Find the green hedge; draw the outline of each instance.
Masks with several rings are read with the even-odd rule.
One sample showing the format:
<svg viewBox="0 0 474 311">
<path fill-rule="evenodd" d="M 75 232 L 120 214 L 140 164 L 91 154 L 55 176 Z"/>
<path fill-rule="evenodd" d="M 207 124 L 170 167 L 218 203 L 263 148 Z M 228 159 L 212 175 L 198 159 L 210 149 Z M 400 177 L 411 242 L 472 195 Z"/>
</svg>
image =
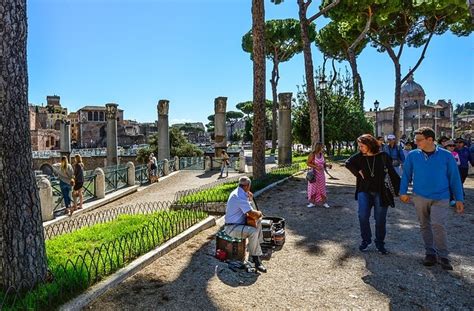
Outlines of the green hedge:
<svg viewBox="0 0 474 311">
<path fill-rule="evenodd" d="M 180 204 L 198 202 L 226 202 L 230 194 L 237 186 L 239 182 L 235 181 L 217 186 L 209 189 L 205 189 L 194 192 L 184 196 L 176 202 Z M 287 167 L 276 168 L 266 174 L 264 178 L 255 181 L 252 177 L 251 190 L 254 193 L 277 181 L 281 180 L 292 175 L 301 170 L 306 168 L 306 163 L 299 162 Z"/>
</svg>

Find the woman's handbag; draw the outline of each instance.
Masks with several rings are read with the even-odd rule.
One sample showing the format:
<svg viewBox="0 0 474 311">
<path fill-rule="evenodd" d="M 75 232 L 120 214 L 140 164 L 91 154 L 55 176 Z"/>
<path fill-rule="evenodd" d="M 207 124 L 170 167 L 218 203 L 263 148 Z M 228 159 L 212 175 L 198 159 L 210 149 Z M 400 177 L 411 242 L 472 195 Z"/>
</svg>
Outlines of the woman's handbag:
<svg viewBox="0 0 474 311">
<path fill-rule="evenodd" d="M 392 182 L 392 180 L 389 173 L 388 174 L 388 169 L 386 165 L 385 160 L 383 160 L 384 168 L 384 187 L 383 192 L 391 198 L 389 198 L 390 204 L 390 206 L 395 207 L 394 198 L 398 195 Z M 398 178 L 398 183 L 400 182 Z M 398 187 L 399 189 L 399 183 L 398 185 L 397 189 Z"/>
<path fill-rule="evenodd" d="M 306 175 L 306 179 L 309 183 L 313 183 L 316 182 L 316 174 L 314 170 L 315 169 L 312 169 L 308 170 L 308 171 Z"/>
</svg>

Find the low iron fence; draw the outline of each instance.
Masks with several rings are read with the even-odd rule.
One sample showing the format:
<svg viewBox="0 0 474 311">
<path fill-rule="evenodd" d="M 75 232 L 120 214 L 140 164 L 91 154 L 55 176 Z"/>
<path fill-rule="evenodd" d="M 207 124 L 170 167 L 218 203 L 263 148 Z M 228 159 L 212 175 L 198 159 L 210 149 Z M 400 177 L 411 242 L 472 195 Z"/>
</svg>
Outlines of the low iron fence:
<svg viewBox="0 0 474 311">
<path fill-rule="evenodd" d="M 88 227 L 96 224 L 109 222 L 121 215 L 150 214 L 160 211 L 168 210 L 172 206 L 172 202 L 166 201 L 164 202 L 155 202 L 139 203 L 135 205 L 125 205 L 116 207 L 102 211 L 88 213 L 80 216 L 69 218 L 67 220 L 45 226 L 44 231 L 45 239 L 50 239 L 56 236 L 73 232 L 84 227 Z M 184 205 L 187 207 L 195 208 L 197 204 Z"/>
<path fill-rule="evenodd" d="M 41 284 L 26 290 L 27 286 L 20 288 L 11 287 L 0 292 L 0 309 L 13 310 L 49 310 L 58 308 L 61 304 L 76 296 L 92 285 L 126 265 L 134 259 L 162 244 L 207 217 L 206 213 L 201 210 L 198 204 L 183 205 L 179 210 L 163 210 L 164 205 L 152 204 L 150 205 L 143 204 L 133 208 L 124 208 L 121 212 L 134 212 L 138 211 L 150 214 L 150 219 L 139 229 L 121 236 L 117 236 L 113 241 L 101 244 L 91 251 L 86 251 L 81 255 L 75 258 L 69 258 L 62 264 L 52 267 L 50 271 Z M 97 223 L 110 219 L 114 219 L 115 215 L 108 214 L 96 219 Z M 26 282 L 18 282 L 22 284 L 29 284 Z M 170 202 L 166 203 L 171 206 Z"/>
</svg>

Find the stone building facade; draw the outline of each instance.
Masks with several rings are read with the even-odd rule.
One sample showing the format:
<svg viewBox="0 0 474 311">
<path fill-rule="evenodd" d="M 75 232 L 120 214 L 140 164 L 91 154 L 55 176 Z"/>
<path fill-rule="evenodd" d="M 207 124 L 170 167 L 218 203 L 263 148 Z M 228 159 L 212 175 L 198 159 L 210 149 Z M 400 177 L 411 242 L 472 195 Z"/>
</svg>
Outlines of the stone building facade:
<svg viewBox="0 0 474 311">
<path fill-rule="evenodd" d="M 67 108 L 63 108 L 60 103 L 60 97 L 56 95 L 52 96 L 47 96 L 47 106 L 29 105 L 30 128 L 30 132 L 32 147 L 32 151 L 51 150 L 58 150 L 60 147 L 60 125 L 67 117 Z"/>
<path fill-rule="evenodd" d="M 85 106 L 77 111 L 78 123 L 78 147 L 89 148 L 106 147 L 106 137 L 107 121 L 105 115 L 106 110 L 105 106 Z M 118 109 L 117 116 L 118 114 L 117 121 L 119 128 L 123 123 L 123 110 Z"/>
<path fill-rule="evenodd" d="M 400 134 L 400 136 L 405 135 L 412 138 L 414 130 L 420 127 L 428 126 L 434 129 L 436 133 L 436 137 L 445 136 L 451 136 L 451 131 L 453 122 L 452 117 L 452 104 L 443 100 L 439 100 L 435 103 L 427 101 L 425 92 L 421 85 L 415 82 L 413 76 L 410 76 L 401 88 Z M 394 107 L 389 107 L 375 112 L 376 135 L 381 136 L 385 136 L 393 133 L 393 119 Z"/>
</svg>

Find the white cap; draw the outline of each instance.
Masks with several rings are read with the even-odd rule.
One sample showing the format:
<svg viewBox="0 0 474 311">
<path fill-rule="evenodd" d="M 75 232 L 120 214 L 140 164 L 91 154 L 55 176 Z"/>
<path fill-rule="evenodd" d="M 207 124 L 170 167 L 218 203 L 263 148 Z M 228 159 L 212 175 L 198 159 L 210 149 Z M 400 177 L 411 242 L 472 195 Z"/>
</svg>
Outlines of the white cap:
<svg viewBox="0 0 474 311">
<path fill-rule="evenodd" d="M 396 138 L 395 135 L 391 134 L 390 133 L 387 137 L 387 139 L 392 140 Z"/>
</svg>

